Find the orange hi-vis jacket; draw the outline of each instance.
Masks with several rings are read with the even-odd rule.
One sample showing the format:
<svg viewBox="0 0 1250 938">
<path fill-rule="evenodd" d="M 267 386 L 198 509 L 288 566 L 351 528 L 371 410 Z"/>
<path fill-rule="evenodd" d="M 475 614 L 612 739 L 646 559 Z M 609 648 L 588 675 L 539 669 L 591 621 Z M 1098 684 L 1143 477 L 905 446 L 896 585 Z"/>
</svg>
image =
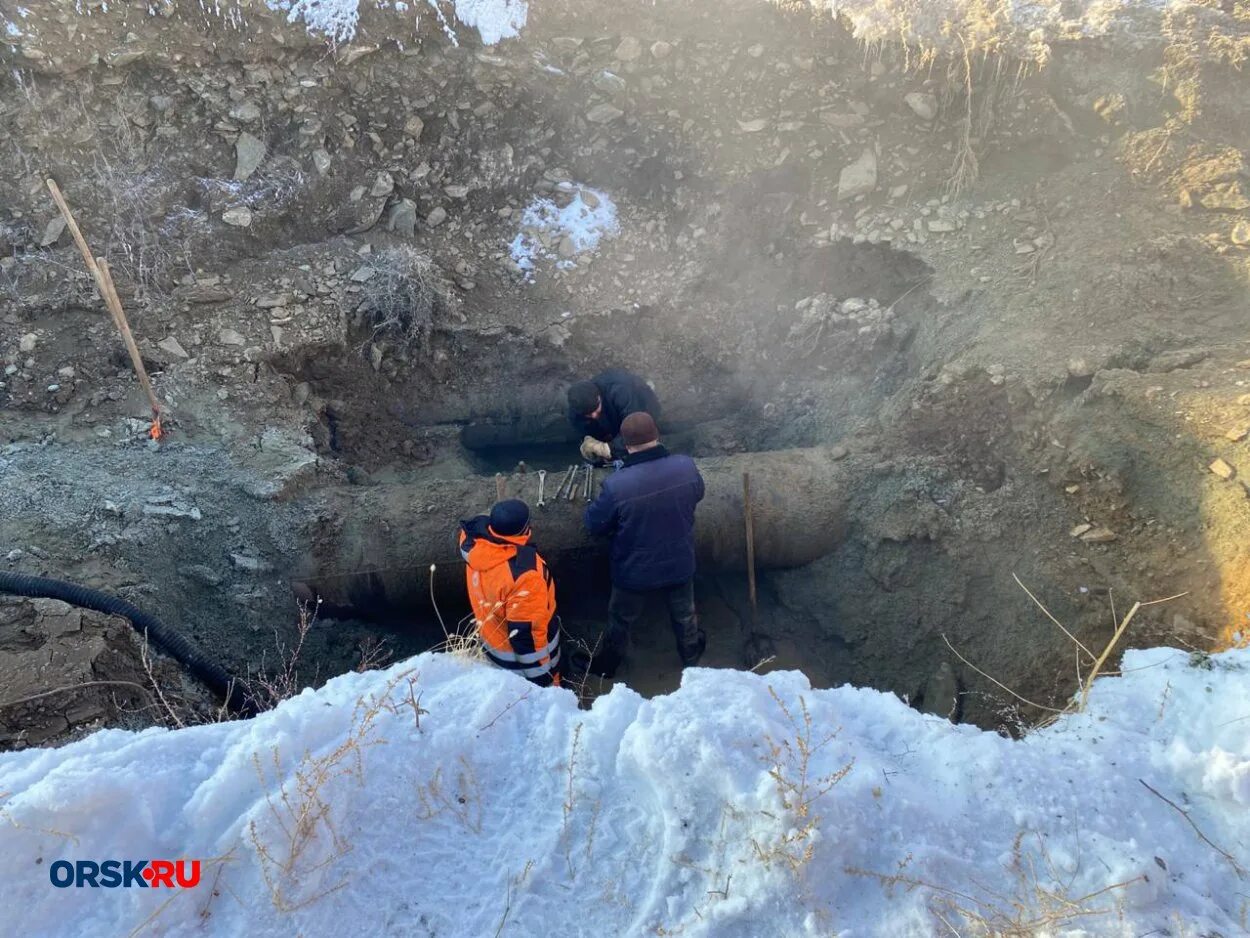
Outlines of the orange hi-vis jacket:
<svg viewBox="0 0 1250 938">
<path fill-rule="evenodd" d="M 489 526 L 486 514 L 461 523 L 459 541 L 461 554 L 467 564 L 466 575 L 468 595 L 487 657 L 498 666 L 518 672 L 532 682 L 545 686 L 559 683 L 560 639 L 553 578 L 546 564 L 529 541 L 529 530 L 518 536 L 499 536 Z"/>
</svg>

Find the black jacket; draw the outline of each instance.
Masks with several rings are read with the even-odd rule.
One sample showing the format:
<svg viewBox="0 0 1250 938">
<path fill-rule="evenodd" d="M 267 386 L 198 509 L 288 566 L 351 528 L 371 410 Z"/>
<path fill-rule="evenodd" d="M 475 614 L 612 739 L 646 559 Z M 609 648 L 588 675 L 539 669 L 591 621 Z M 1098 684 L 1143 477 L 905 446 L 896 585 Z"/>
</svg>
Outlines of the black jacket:
<svg viewBox="0 0 1250 938">
<path fill-rule="evenodd" d="M 686 455 L 670 455 L 662 445 L 627 456 L 625 467 L 607 477 L 598 498 L 585 510 L 584 523 L 590 534 L 611 536 L 611 570 L 613 583 L 620 588 L 642 592 L 679 584 L 691 578 L 695 571 L 694 520 L 696 505 L 704 496 L 704 482 L 693 460 Z"/>
<path fill-rule="evenodd" d="M 637 412 L 647 412 L 658 422 L 660 415 L 660 404 L 654 392 L 642 378 L 622 369 L 609 369 L 591 379 L 599 389 L 603 412 L 594 420 L 569 410 L 569 421 L 581 436 L 591 436 L 598 440 L 611 443 L 613 459 L 624 459 L 627 452 L 620 435 L 621 424 L 628 415 Z"/>
</svg>

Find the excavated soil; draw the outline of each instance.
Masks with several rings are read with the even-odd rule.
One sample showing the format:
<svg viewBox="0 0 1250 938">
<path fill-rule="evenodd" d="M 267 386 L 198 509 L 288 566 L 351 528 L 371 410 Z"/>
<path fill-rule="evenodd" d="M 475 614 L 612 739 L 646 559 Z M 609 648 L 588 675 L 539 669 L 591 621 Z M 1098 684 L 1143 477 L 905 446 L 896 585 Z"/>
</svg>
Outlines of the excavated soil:
<svg viewBox="0 0 1250 938">
<path fill-rule="evenodd" d="M 521 38 L 492 48 L 375 10 L 352 43 L 334 48 L 260 9 L 222 21 L 192 5 L 119 5 L 84 16 L 51 1 L 31 10 L 0 50 L 0 385 L 0 565 L 110 590 L 161 616 L 241 675 L 268 670 L 295 638 L 294 584 L 368 569 L 309 569 L 359 487 L 414 486 L 479 475 L 483 510 L 504 470 L 512 491 L 534 498 L 537 468 L 560 472 L 576 455 L 560 410 L 566 384 L 608 366 L 626 366 L 654 380 L 674 448 L 703 457 L 827 445 L 845 483 L 847 520 L 833 552 L 802 569 L 760 571 L 758 610 L 751 611 L 741 572 L 705 570 L 697 585 L 712 667 L 800 667 L 820 686 L 848 681 L 894 692 L 935 713 L 1008 729 L 1044 715 L 1000 687 L 1043 706 L 1063 705 L 1088 663 L 1019 584 L 1096 655 L 1132 602 L 1182 596 L 1138 611 L 1122 644 L 1213 648 L 1237 641 L 1250 623 L 1250 169 L 1250 97 L 1235 62 L 1201 59 L 1176 83 L 1176 41 L 1154 31 L 1056 44 L 1045 68 L 977 69 L 971 92 L 941 63 L 921 70 L 898 48 L 863 49 L 838 22 L 760 3 L 542 5 Z M 301 679 L 319 680 L 383 653 L 411 655 L 443 636 L 432 606 L 419 602 L 324 607 L 301 652 Z M 122 346 L 43 183 L 58 180 L 96 252 L 107 257 L 167 416 L 164 440 L 147 440 L 148 414 Z M 539 243 L 531 270 L 511 250 L 536 199 L 615 207 L 617 227 L 595 245 L 559 234 Z M 592 643 L 606 616 L 607 562 L 596 552 L 559 577 L 560 605 L 569 631 Z M 667 627 L 657 609 L 641 627 L 624 681 L 648 694 L 668 691 L 680 680 Z M 0 706 L 8 745 L 55 738 L 74 723 L 43 713 L 23 736 L 22 713 Z M 431 558 L 454 566 L 455 517 L 445 517 L 446 542 L 412 544 L 411 575 L 420 588 Z M 0 684 L 28 667 L 27 631 L 0 624 Z M 140 697 L 90 720 L 167 719 Z M 438 612 L 450 624 L 466 612 L 453 577 L 437 589 Z M 951 169 L 971 145 L 980 172 L 955 190 Z M 1235 36 L 1250 29 L 1241 3 L 1218 15 Z M 86 713 L 73 694 L 48 704 Z M 873 169 L 856 190 L 846 168 Z"/>
</svg>

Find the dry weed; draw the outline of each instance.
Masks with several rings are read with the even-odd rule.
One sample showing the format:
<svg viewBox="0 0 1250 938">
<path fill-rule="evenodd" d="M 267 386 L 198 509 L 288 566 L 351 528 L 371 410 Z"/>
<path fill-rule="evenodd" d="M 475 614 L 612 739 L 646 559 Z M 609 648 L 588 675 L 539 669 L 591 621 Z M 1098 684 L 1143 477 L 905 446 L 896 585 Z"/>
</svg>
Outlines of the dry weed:
<svg viewBox="0 0 1250 938">
<path fill-rule="evenodd" d="M 1025 850 L 1026 833 L 1022 831 L 1014 838 L 1011 861 L 1004 867 L 1009 876 L 1005 887 L 993 887 L 974 881 L 957 889 L 909 876 L 903 872 L 911 857 L 906 858 L 895 873 L 887 874 L 850 867 L 844 869 L 847 874 L 875 879 L 890 893 L 900 886 L 909 892 L 920 888 L 931 893 L 929 908 L 931 913 L 950 934 L 959 938 L 972 935 L 996 938 L 1030 938 L 1084 922 L 1089 919 L 1118 913 L 1122 909 L 1122 891 L 1145 877 L 1139 876 L 1086 893 L 1073 892 L 1078 870 L 1062 875 L 1052 862 L 1041 834 L 1036 834 L 1036 851 Z"/>
<path fill-rule="evenodd" d="M 306 752 L 287 780 L 278 749 L 273 749 L 268 766 L 256 752 L 253 763 L 266 795 L 270 824 L 262 825 L 253 819 L 247 833 L 257 856 L 260 870 L 275 908 L 284 913 L 306 906 L 342 889 L 348 883 L 345 876 L 327 886 L 320 883 L 327 870 L 352 849 L 335 825 L 332 786 L 342 779 L 351 779 L 364 787 L 364 755 L 371 748 L 386 743 L 378 735 L 377 716 L 405 703 L 394 701 L 394 689 L 413 674 L 407 671 L 392 678 L 379 696 L 358 699 L 350 728 L 344 739 L 330 752 L 318 757 Z"/>
<path fill-rule="evenodd" d="M 427 347 L 436 321 L 446 312 L 449 302 L 448 288 L 438 270 L 428 256 L 408 245 L 387 248 L 374 254 L 365 262 L 370 275 L 360 286 L 355 314 L 357 325 L 369 330 L 361 348 L 384 339 L 390 339 L 410 348 Z"/>
<path fill-rule="evenodd" d="M 784 715 L 791 729 L 790 737 L 778 741 L 769 737 L 767 754 L 768 774 L 773 779 L 783 807 L 788 816 L 784 831 L 772 843 L 762 844 L 753 837 L 752 844 L 757 858 L 768 866 L 781 862 L 797 877 L 811 859 L 815 850 L 815 834 L 822 818 L 816 809 L 818 801 L 852 771 L 854 760 L 826 775 L 813 775 L 811 760 L 814 755 L 837 736 L 837 729 L 815 742 L 812 718 L 804 697 L 799 697 L 800 717 L 796 718 L 771 685 L 768 691 Z"/>
<path fill-rule="evenodd" d="M 1067 705 L 1061 708 L 1041 704 L 1030 700 L 971 662 L 956 649 L 944 633 L 943 640 L 952 653 L 965 665 L 1020 702 L 1046 715 L 1036 725 L 1045 726 L 1066 714 L 1083 712 L 1087 706 L 1089 696 L 1095 681 L 1136 615 L 1142 608 L 1166 603 L 1186 595 L 1181 593 L 1157 600 L 1134 603 L 1122 620 L 1117 617 L 1113 595 L 1111 599 L 1112 620 L 1115 628 L 1112 638 L 1097 656 L 1051 613 L 1014 573 L 1015 581 L 1045 615 L 1077 648 L 1076 667 L 1076 681 L 1079 691 Z M 1088 673 L 1082 673 L 1085 667 L 1089 668 Z"/>
</svg>

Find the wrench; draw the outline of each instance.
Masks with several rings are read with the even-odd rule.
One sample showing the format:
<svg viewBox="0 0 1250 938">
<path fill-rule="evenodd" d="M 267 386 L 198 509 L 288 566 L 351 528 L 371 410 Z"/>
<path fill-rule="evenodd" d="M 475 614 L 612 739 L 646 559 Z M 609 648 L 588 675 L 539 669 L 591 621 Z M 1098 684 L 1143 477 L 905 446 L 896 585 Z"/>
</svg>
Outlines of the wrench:
<svg viewBox="0 0 1250 938">
<path fill-rule="evenodd" d="M 570 465 L 564 476 L 555 496 L 555 500 L 560 500 L 567 491 L 576 468 L 574 465 Z"/>
<path fill-rule="evenodd" d="M 547 474 L 545 470 L 540 469 L 537 473 L 539 482 L 538 487 L 538 492 L 537 507 L 541 508 L 545 507 L 544 493 L 545 483 L 545 478 Z"/>
<path fill-rule="evenodd" d="M 572 479 L 567 494 L 567 500 L 571 502 L 577 498 L 580 481 L 579 476 L 581 471 L 579 467 L 574 464 Z"/>
<path fill-rule="evenodd" d="M 591 492 L 593 480 L 594 468 L 592 464 L 585 465 L 585 473 L 583 489 L 583 496 L 585 501 L 591 501 Z"/>
</svg>

